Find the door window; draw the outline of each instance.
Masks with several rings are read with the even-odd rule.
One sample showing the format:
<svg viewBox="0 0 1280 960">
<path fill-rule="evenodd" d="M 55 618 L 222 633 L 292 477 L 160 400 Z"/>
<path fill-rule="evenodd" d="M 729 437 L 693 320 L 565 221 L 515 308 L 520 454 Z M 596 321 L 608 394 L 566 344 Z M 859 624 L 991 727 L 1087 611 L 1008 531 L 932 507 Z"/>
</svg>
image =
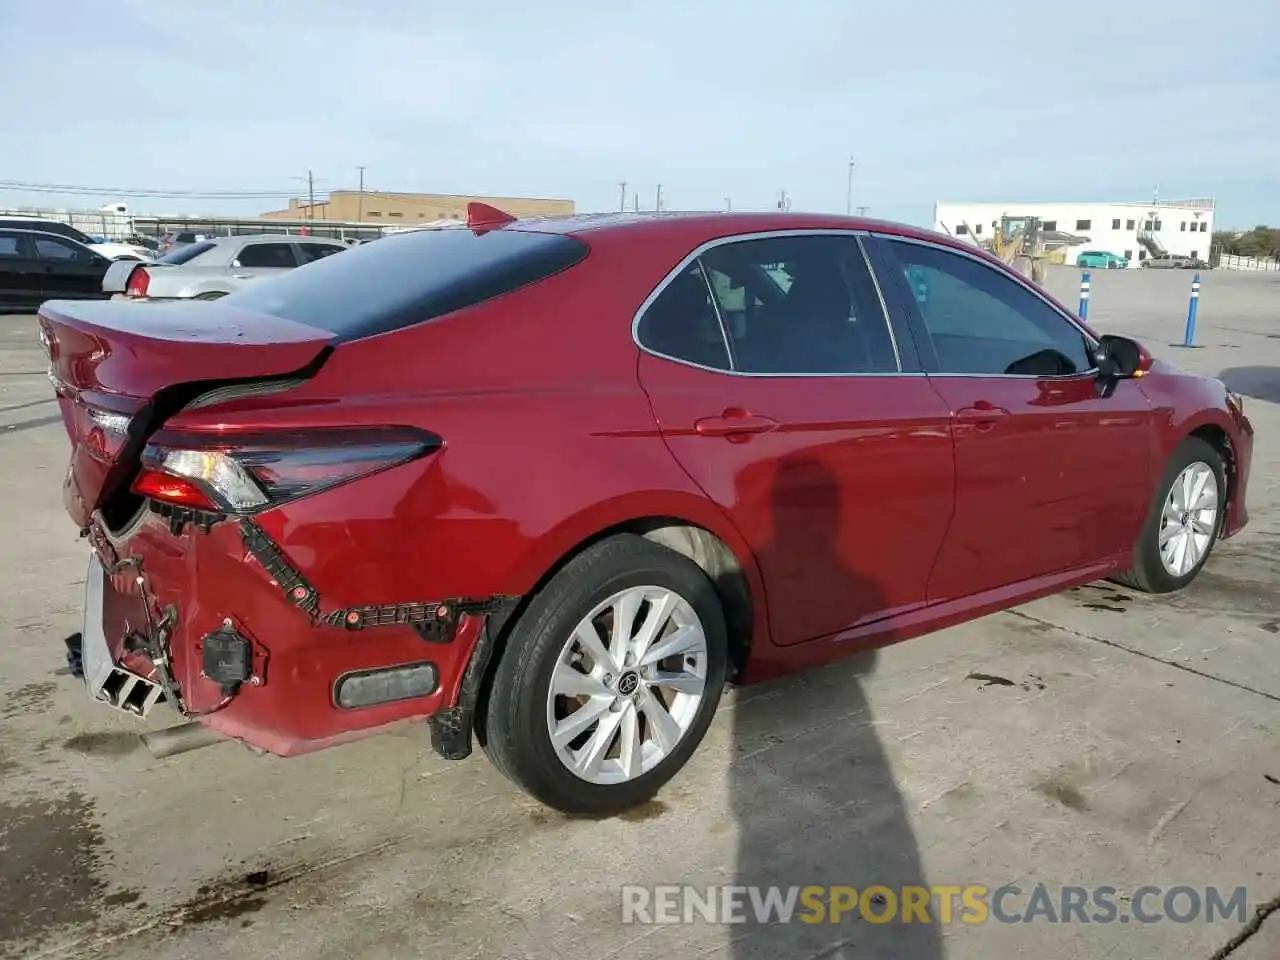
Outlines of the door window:
<svg viewBox="0 0 1280 960">
<path fill-rule="evenodd" d="M 714 247 L 702 256 L 702 265 L 709 280 L 730 345 L 735 370 L 746 373 L 784 375 L 882 373 L 899 371 L 892 335 L 858 240 L 851 236 L 817 236 L 783 236 L 733 242 Z"/>
<path fill-rule="evenodd" d="M 313 243 L 300 243 L 299 248 L 302 255 L 303 262 L 312 262 L 343 251 L 345 247 L 327 244 Z"/>
<path fill-rule="evenodd" d="M 924 330 L 929 338 L 941 373 L 981 375 L 1014 375 L 1059 376 L 1083 373 L 1094 367 L 1083 332 L 1023 285 L 970 257 L 919 244 L 895 240 L 889 242 L 916 294 L 914 299 Z"/>
<path fill-rule="evenodd" d="M 47 261 L 54 261 L 62 263 L 83 263 L 88 261 L 89 255 L 85 250 L 65 241 L 51 237 L 38 237 L 34 239 L 34 244 L 38 258 Z"/>
<path fill-rule="evenodd" d="M 646 348 L 664 356 L 716 370 L 731 370 L 733 366 L 703 269 L 698 262 L 694 262 L 670 281 L 641 317 L 637 331 L 638 340 Z"/>
<path fill-rule="evenodd" d="M 10 234 L 0 234 L 0 258 L 9 259 L 20 259 L 22 255 L 19 236 Z"/>
<path fill-rule="evenodd" d="M 297 265 L 290 243 L 260 243 L 246 246 L 241 251 L 237 259 L 239 266 L 244 267 L 267 268 L 291 268 Z"/>
</svg>

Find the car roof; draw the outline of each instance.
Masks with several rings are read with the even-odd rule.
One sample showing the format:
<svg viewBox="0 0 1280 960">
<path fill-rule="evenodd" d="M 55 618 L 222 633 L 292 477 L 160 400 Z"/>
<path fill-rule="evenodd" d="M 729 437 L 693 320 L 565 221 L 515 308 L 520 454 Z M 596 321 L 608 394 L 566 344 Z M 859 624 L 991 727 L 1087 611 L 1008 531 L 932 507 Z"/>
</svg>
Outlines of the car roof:
<svg viewBox="0 0 1280 960">
<path fill-rule="evenodd" d="M 341 240 L 328 237 L 317 237 L 282 234 L 250 234 L 227 237 L 207 237 L 202 243 L 212 243 L 220 246 L 225 245 L 259 242 L 303 243 L 316 241 L 337 244 L 342 244 Z"/>
<path fill-rule="evenodd" d="M 945 233 L 887 220 L 816 213 L 772 212 L 649 212 L 635 213 L 614 212 L 556 217 L 521 219 L 499 228 L 523 232 L 553 233 L 584 237 L 631 234 L 649 236 L 665 234 L 704 234 L 706 241 L 732 235 L 797 230 L 842 230 L 875 232 L 938 243 L 973 253 L 987 253 L 972 243 L 959 240 Z"/>
<path fill-rule="evenodd" d="M 7 233 L 17 233 L 31 235 L 38 237 L 53 238 L 82 246 L 86 246 L 73 238 L 62 234 L 40 229 L 30 229 L 23 227 L 19 227 L 9 226 L 0 221 L 0 229 Z"/>
</svg>

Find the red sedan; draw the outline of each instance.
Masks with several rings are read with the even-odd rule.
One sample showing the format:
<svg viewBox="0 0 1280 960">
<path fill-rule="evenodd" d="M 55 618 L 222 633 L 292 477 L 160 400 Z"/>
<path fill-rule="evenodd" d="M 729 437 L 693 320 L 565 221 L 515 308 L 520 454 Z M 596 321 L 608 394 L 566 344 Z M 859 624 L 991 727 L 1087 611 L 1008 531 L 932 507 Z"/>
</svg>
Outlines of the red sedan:
<svg viewBox="0 0 1280 960">
<path fill-rule="evenodd" d="M 65 484 L 65 506 L 91 544 L 83 634 L 68 640 L 70 661 L 96 700 L 143 716 L 162 701 L 189 721 L 153 742 L 161 753 L 196 744 L 209 732 L 285 756 L 361 737 L 395 722 L 427 719 L 434 748 L 450 759 L 468 756 L 474 737 L 505 774 L 547 804 L 568 811 L 615 811 L 651 797 L 689 758 L 707 731 L 726 681 L 749 683 L 955 624 L 1084 582 L 1112 577 L 1153 593 L 1186 587 L 1220 539 L 1243 528 L 1253 432 L 1239 399 L 1218 382 L 1159 363 L 1131 339 L 1100 335 L 993 258 L 934 233 L 882 222 L 802 214 L 612 215 L 523 222 L 476 204 L 467 227 L 389 236 L 209 304 L 45 303 L 38 323 L 73 450 Z"/>
</svg>

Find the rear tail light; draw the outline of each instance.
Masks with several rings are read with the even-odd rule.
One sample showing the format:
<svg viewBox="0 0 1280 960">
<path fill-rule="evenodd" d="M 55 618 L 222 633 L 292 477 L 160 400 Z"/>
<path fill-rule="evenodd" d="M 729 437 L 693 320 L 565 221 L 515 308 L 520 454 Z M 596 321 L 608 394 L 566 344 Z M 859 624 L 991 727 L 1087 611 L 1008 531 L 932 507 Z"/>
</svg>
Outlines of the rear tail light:
<svg viewBox="0 0 1280 960">
<path fill-rule="evenodd" d="M 139 266 L 133 269 L 128 278 L 124 292 L 127 297 L 141 298 L 148 295 L 150 276 L 145 267 Z"/>
<path fill-rule="evenodd" d="M 143 453 L 143 468 L 132 485 L 135 493 L 163 502 L 233 514 L 248 514 L 414 460 L 438 449 L 442 441 L 433 434 L 411 428 L 390 427 L 329 430 L 243 438 L 233 444 L 220 437 L 212 442 L 196 438 L 159 435 Z"/>
</svg>

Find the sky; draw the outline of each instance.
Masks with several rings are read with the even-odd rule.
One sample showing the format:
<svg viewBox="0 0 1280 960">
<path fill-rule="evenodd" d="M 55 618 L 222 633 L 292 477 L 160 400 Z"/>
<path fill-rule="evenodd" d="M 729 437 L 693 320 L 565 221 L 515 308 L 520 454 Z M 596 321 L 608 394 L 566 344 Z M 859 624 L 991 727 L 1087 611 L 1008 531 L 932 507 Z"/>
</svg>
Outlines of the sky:
<svg viewBox="0 0 1280 960">
<path fill-rule="evenodd" d="M 785 189 L 794 210 L 846 211 L 850 159 L 854 160 L 852 203 L 880 217 L 930 225 L 936 200 L 1138 200 L 1214 196 L 1218 227 L 1280 222 L 1280 5 L 1271 0 L 1076 3 L 937 0 L 643 0 L 472 0 L 468 3 L 319 0 L 0 0 L 0 182 L 271 195 L 227 200 L 35 193 L 0 186 L 0 203 L 92 207 L 121 198 L 138 212 L 256 213 L 285 206 L 288 194 L 306 197 L 308 170 L 322 192 L 356 187 L 362 165 L 367 189 L 570 198 L 584 211 L 618 209 L 621 180 L 651 210 L 659 183 L 665 209 L 769 209 Z"/>
</svg>

